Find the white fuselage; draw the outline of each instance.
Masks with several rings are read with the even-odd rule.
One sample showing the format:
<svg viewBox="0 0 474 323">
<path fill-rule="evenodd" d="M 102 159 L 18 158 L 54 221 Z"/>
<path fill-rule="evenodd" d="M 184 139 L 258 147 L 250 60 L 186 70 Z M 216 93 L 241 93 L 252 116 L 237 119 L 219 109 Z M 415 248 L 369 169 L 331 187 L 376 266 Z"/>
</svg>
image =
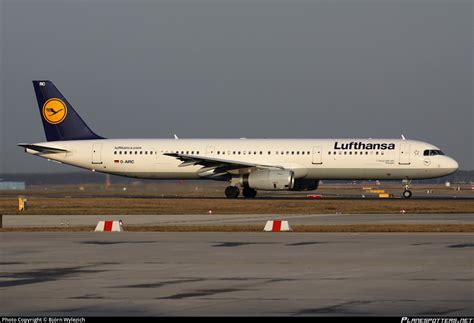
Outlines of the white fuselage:
<svg viewBox="0 0 474 323">
<path fill-rule="evenodd" d="M 139 178 L 164 179 L 190 179 L 207 178 L 200 165 L 193 165 L 180 167 L 181 161 L 165 153 L 175 153 L 215 158 L 227 160 L 277 166 L 292 170 L 296 179 L 347 179 L 351 180 L 362 179 L 421 179 L 438 177 L 450 174 L 457 170 L 458 164 L 453 158 L 443 155 L 424 155 L 425 150 L 438 150 L 436 146 L 420 141 L 393 139 L 100 139 L 96 140 L 56 141 L 36 144 L 66 150 L 68 153 L 40 153 L 30 149 L 25 150 L 32 154 L 67 164 L 99 172 Z M 237 170 L 237 175 L 244 170 Z M 250 168 L 244 172 L 252 172 Z"/>
</svg>

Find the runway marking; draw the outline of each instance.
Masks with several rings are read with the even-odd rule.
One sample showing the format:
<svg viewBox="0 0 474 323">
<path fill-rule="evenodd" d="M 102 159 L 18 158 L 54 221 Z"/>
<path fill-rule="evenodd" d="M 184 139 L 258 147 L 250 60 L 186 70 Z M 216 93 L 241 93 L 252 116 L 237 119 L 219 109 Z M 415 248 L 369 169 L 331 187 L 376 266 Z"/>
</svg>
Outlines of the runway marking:
<svg viewBox="0 0 474 323">
<path fill-rule="evenodd" d="M 474 244 L 458 244 L 456 245 L 450 245 L 449 248 L 474 248 Z"/>
<path fill-rule="evenodd" d="M 206 279 L 202 278 L 194 278 L 190 279 L 185 279 L 166 281 L 156 283 L 140 284 L 135 285 L 119 286 L 113 288 L 157 288 L 165 286 L 172 285 L 187 283 L 204 281 Z"/>
<path fill-rule="evenodd" d="M 373 301 L 354 301 L 352 302 L 346 302 L 339 304 L 334 305 L 320 308 L 312 309 L 305 309 L 298 312 L 294 315 L 300 315 L 323 314 L 332 314 L 336 313 L 340 315 L 341 314 L 356 314 L 360 315 L 364 314 L 368 315 L 371 312 L 353 311 L 355 310 L 350 311 L 346 308 L 353 305 L 363 305 L 373 303 Z"/>
<path fill-rule="evenodd" d="M 276 242 L 261 243 L 259 242 L 223 242 L 211 246 L 216 247 L 236 247 L 246 245 L 254 245 L 259 244 L 257 245 L 270 244 L 275 244 Z"/>
<path fill-rule="evenodd" d="M 286 244 L 286 246 L 303 246 L 307 245 L 324 244 L 328 242 L 300 242 L 298 243 Z"/>
<path fill-rule="evenodd" d="M 212 296 L 218 294 L 224 293 L 228 293 L 245 290 L 246 289 L 225 288 L 221 289 L 209 289 L 199 290 L 192 292 L 184 293 L 180 293 L 165 297 L 160 297 L 155 299 L 180 299 L 197 297 L 206 296 Z"/>
</svg>

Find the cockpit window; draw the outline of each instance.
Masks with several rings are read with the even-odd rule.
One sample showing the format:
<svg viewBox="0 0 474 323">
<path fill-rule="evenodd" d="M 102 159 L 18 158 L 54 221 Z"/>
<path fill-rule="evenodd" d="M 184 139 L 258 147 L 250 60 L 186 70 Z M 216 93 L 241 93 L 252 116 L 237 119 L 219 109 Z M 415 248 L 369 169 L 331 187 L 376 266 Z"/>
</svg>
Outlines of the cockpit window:
<svg viewBox="0 0 474 323">
<path fill-rule="evenodd" d="M 423 155 L 426 156 L 445 155 L 444 154 L 441 150 L 424 150 L 424 151 Z"/>
</svg>

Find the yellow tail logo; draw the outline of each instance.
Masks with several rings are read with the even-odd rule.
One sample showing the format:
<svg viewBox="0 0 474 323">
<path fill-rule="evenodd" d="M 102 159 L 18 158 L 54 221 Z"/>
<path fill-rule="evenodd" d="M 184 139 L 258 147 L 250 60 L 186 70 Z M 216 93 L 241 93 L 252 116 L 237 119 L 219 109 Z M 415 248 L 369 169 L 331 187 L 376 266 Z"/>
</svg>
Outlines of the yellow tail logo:
<svg viewBox="0 0 474 323">
<path fill-rule="evenodd" d="M 57 98 L 53 98 L 46 101 L 43 106 L 42 113 L 43 117 L 48 123 L 53 124 L 58 124 L 62 122 L 66 118 L 67 114 L 67 107 L 65 103 L 61 100 Z"/>
</svg>

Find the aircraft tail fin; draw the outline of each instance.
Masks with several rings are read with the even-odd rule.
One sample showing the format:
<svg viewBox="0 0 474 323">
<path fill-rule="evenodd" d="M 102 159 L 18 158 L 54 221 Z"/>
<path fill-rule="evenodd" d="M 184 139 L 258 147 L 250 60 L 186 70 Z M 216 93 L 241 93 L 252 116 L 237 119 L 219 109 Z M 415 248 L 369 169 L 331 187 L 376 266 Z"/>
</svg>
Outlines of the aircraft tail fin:
<svg viewBox="0 0 474 323">
<path fill-rule="evenodd" d="M 46 137 L 48 141 L 75 140 L 104 139 L 92 131 L 51 81 L 33 81 L 34 88 Z"/>
</svg>

